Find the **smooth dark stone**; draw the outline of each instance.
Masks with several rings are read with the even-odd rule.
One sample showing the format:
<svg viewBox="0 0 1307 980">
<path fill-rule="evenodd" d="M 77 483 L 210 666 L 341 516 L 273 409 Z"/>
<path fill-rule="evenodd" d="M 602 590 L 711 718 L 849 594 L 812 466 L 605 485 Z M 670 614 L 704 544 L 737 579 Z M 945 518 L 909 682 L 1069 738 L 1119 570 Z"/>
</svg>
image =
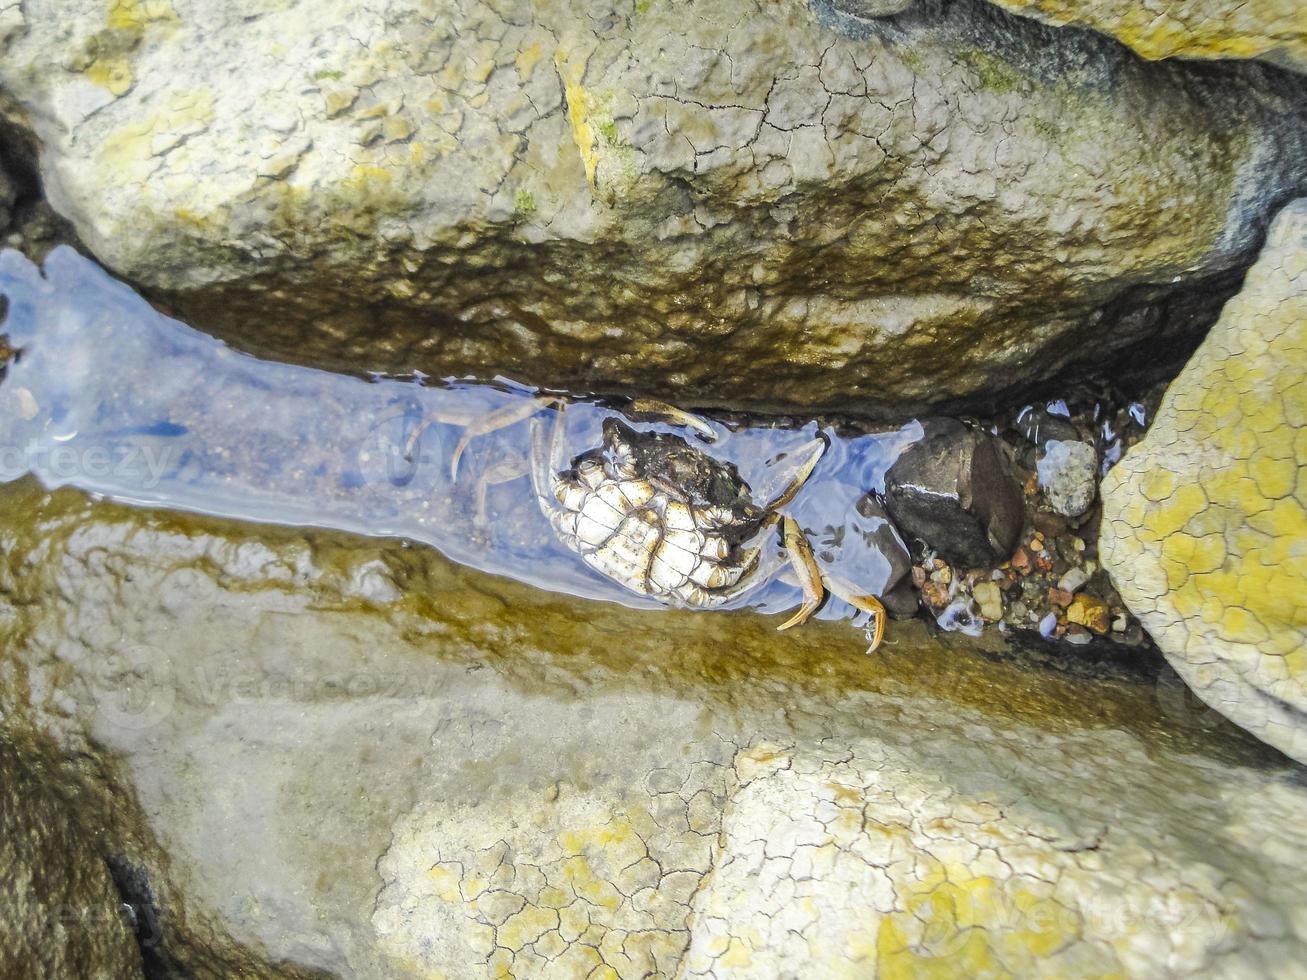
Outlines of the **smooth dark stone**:
<svg viewBox="0 0 1307 980">
<path fill-rule="evenodd" d="M 1024 520 L 1023 497 L 1009 463 L 991 436 L 971 429 L 953 418 L 935 418 L 924 421 L 924 437 L 901 456 L 886 475 L 885 503 L 890 514 L 905 538 L 918 540 L 952 564 L 968 569 L 1005 561 L 1014 549 Z"/>
</svg>

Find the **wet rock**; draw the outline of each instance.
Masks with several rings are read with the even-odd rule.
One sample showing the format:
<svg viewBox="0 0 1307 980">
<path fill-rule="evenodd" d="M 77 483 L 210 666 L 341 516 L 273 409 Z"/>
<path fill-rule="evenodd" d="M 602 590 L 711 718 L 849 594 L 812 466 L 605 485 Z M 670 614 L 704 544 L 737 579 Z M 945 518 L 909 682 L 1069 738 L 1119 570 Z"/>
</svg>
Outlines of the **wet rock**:
<svg viewBox="0 0 1307 980">
<path fill-rule="evenodd" d="M 1125 604 L 1141 621 L 1175 669 L 1205 702 L 1288 754 L 1307 763 L 1307 629 L 1303 601 L 1307 570 L 1307 380 L 1307 198 L 1289 204 L 1273 222 L 1265 247 L 1238 296 L 1225 305 L 1220 320 L 1165 395 L 1150 431 L 1105 477 L 1099 554 Z"/>
<path fill-rule="evenodd" d="M 909 619 L 916 615 L 920 604 L 918 592 L 912 586 L 910 582 L 903 581 L 881 597 L 881 601 L 890 617 L 898 620 Z"/>
<path fill-rule="evenodd" d="M 972 589 L 972 594 L 977 603 L 981 615 L 991 622 L 997 622 L 1003 618 L 1003 608 L 1001 592 L 998 585 L 993 581 L 979 583 Z"/>
<path fill-rule="evenodd" d="M 902 454 L 886 475 L 885 500 L 887 509 L 906 538 L 918 540 L 953 563 L 968 569 L 1007 560 L 1016 544 L 1024 517 L 1021 493 L 1006 458 L 989 435 L 971 429 L 956 420 L 939 418 L 926 421 L 923 438 Z"/>
<path fill-rule="evenodd" d="M 1035 512 L 1032 518 L 1033 528 L 1048 538 L 1057 538 L 1066 533 L 1068 529 L 1067 521 L 1062 515 L 1042 510 Z"/>
<path fill-rule="evenodd" d="M 1051 412 L 1046 407 L 1027 406 L 1018 413 L 1014 426 L 1029 442 L 1041 449 L 1051 440 L 1073 441 L 1079 439 L 1079 433 L 1074 424 L 1065 416 Z"/>
<path fill-rule="evenodd" d="M 102 261 L 202 327 L 259 352 L 349 370 L 513 377 L 585 390 L 637 388 L 694 404 L 898 408 L 977 395 L 1049 375 L 1075 359 L 1096 362 L 1127 344 L 1180 327 L 1168 301 L 1184 294 L 1209 308 L 1249 260 L 1271 204 L 1294 192 L 1307 172 L 1302 80 L 1255 65 L 1146 64 L 1110 39 L 998 15 L 980 2 L 954 2 L 886 19 L 860 19 L 814 2 L 620 5 L 332 0 L 270 6 L 262 0 L 106 4 L 89 0 L 45 0 L 8 6 L 0 19 L 0 82 L 42 143 L 41 166 L 50 199 Z"/>
<path fill-rule="evenodd" d="M 1080 593 L 1068 604 L 1066 615 L 1069 622 L 1086 628 L 1101 635 L 1109 632 L 1110 616 L 1108 605 L 1099 598 Z"/>
<path fill-rule="evenodd" d="M 1098 460 L 1095 448 L 1090 444 L 1080 441 L 1052 440 L 1046 443 L 1037 461 L 1039 484 L 1051 508 L 1057 513 L 1069 518 L 1081 517 L 1092 505 L 1097 494 L 1097 472 Z"/>
<path fill-rule="evenodd" d="M 580 604 L 445 564 L 425 548 L 128 509 L 22 483 L 0 489 L 0 627 L 7 628 L 0 699 L 42 726 L 124 762 L 118 798 L 138 797 L 180 883 L 216 954 L 236 939 L 265 948 L 269 959 L 364 978 L 586 975 L 604 966 L 617 975 L 766 975 L 973 973 L 990 962 L 1022 975 L 1049 968 L 1071 974 L 1248 973 L 1307 955 L 1301 854 L 1307 846 L 1307 790 L 1264 748 L 1221 720 L 1157 698 L 1153 684 L 1075 680 L 977 657 L 955 635 L 935 640 L 908 623 L 872 658 L 856 630 L 822 622 L 780 635 L 765 616 L 629 610 L 609 604 Z M 378 576 L 394 587 L 384 594 L 359 584 Z M 1184 915 L 1141 914 L 1182 902 Z"/>
<path fill-rule="evenodd" d="M 839 12 L 862 19 L 871 19 L 895 15 L 904 12 L 913 6 L 916 0 L 830 0 L 831 6 Z"/>
<path fill-rule="evenodd" d="M 16 198 L 16 188 L 13 181 L 0 165 L 0 234 L 7 232 L 10 227 L 13 216 L 13 209 Z"/>
<path fill-rule="evenodd" d="M 1071 593 L 1077 592 L 1088 580 L 1091 574 L 1084 566 L 1079 566 L 1070 569 L 1058 579 L 1058 589 Z"/>
<path fill-rule="evenodd" d="M 1175 57 L 1212 59 L 1259 58 L 1300 71 L 1307 71 L 1307 21 L 1303 21 L 1301 0 L 1173 0 L 1162 5 L 1143 4 L 1130 0 L 990 0 L 1003 8 L 1053 24 L 1092 28 L 1112 35 L 1148 59 Z"/>
<path fill-rule="evenodd" d="M 0 903 L 3 939 L 0 943 L 0 975 L 7 977 L 75 977 L 102 980 L 144 977 L 142 959 L 123 898 L 116 889 L 110 871 L 78 813 L 58 794 L 38 753 L 31 745 L 16 745 L 9 733 L 0 733 L 0 866 L 3 876 Z"/>
</svg>

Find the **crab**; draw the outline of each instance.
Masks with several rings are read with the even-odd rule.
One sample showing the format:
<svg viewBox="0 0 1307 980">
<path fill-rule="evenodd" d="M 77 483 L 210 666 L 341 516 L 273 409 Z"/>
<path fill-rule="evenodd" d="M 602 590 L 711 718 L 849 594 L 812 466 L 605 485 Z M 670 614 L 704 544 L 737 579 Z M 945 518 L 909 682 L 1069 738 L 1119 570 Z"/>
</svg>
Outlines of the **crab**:
<svg viewBox="0 0 1307 980">
<path fill-rule="evenodd" d="M 473 438 L 529 418 L 531 431 L 529 471 L 536 500 L 560 542 L 598 573 L 631 592 L 675 607 L 716 608 L 769 583 L 787 562 L 804 596 L 798 610 L 777 628 L 783 630 L 805 623 L 820 607 L 828 591 L 869 615 L 869 653 L 881 645 L 887 616 L 881 601 L 822 571 L 799 523 L 783 511 L 808 480 L 829 444 L 823 435 L 794 450 L 781 489 L 761 504 L 733 464 L 719 460 L 675 433 L 638 430 L 614 415 L 603 419 L 601 444 L 567 461 L 564 446 L 563 407 L 556 408 L 551 425 L 539 414 L 549 403 L 537 402 L 510 407 L 469 425 L 451 455 L 451 476 L 457 477 L 459 459 Z M 717 434 L 703 419 L 660 402 L 638 398 L 629 406 L 633 415 L 653 416 L 713 440 Z M 521 472 L 499 466 L 489 478 L 499 483 Z M 764 548 L 766 536 L 779 530 L 782 551 Z"/>
</svg>

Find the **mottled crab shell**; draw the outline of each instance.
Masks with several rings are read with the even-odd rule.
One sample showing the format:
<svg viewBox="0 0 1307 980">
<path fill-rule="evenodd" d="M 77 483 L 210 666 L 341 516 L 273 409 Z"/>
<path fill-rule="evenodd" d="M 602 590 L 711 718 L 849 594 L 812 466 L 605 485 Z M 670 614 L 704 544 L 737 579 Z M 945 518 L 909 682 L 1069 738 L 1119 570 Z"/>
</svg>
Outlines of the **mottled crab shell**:
<svg viewBox="0 0 1307 980">
<path fill-rule="evenodd" d="M 593 569 L 635 593 L 673 604 L 709 607 L 726 602 L 758 564 L 758 549 L 746 545 L 760 528 L 766 513 L 750 500 L 749 489 L 733 466 L 713 459 L 674 434 L 637 432 L 617 419 L 605 419 L 603 446 L 576 457 L 570 469 L 554 475 L 551 489 L 561 507 L 550 515 L 559 538 Z"/>
</svg>

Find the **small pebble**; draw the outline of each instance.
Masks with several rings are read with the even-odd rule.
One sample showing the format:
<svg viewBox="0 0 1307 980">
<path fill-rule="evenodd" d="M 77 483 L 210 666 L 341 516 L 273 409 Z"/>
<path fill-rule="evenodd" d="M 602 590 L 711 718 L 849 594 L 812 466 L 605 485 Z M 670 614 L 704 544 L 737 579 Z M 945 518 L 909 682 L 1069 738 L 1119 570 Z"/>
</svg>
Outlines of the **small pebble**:
<svg viewBox="0 0 1307 980">
<path fill-rule="evenodd" d="M 974 587 L 973 596 L 978 605 L 981 616 L 990 621 L 997 621 L 1002 618 L 1003 612 L 1001 593 L 997 585 L 992 582 L 981 582 Z"/>
<path fill-rule="evenodd" d="M 933 581 L 926 583 L 922 590 L 922 598 L 931 608 L 941 608 L 949 603 L 949 589 L 947 585 Z"/>
<path fill-rule="evenodd" d="M 1039 623 L 1039 633 L 1045 638 L 1052 638 L 1056 631 L 1058 625 L 1057 616 L 1055 612 L 1048 612 Z"/>
<path fill-rule="evenodd" d="M 1124 632 L 1128 625 L 1128 617 L 1124 614 L 1120 614 L 1112 621 L 1112 632 Z"/>
<path fill-rule="evenodd" d="M 1083 627 L 1076 624 L 1073 624 L 1067 628 L 1065 638 L 1067 642 L 1078 645 L 1088 644 L 1092 638 L 1091 634 Z"/>
<path fill-rule="evenodd" d="M 1067 610 L 1067 617 L 1070 622 L 1087 628 L 1098 634 L 1108 633 L 1110 626 L 1109 611 L 1107 605 L 1101 599 L 1081 592 L 1076 596 Z"/>
<path fill-rule="evenodd" d="M 1063 608 L 1069 606 L 1073 599 L 1073 593 L 1067 590 L 1050 587 L 1047 594 L 1050 603 Z"/>
<path fill-rule="evenodd" d="M 1074 593 L 1080 590 L 1089 579 L 1089 573 L 1083 568 L 1071 568 L 1058 581 L 1058 588 L 1066 592 Z"/>
</svg>

